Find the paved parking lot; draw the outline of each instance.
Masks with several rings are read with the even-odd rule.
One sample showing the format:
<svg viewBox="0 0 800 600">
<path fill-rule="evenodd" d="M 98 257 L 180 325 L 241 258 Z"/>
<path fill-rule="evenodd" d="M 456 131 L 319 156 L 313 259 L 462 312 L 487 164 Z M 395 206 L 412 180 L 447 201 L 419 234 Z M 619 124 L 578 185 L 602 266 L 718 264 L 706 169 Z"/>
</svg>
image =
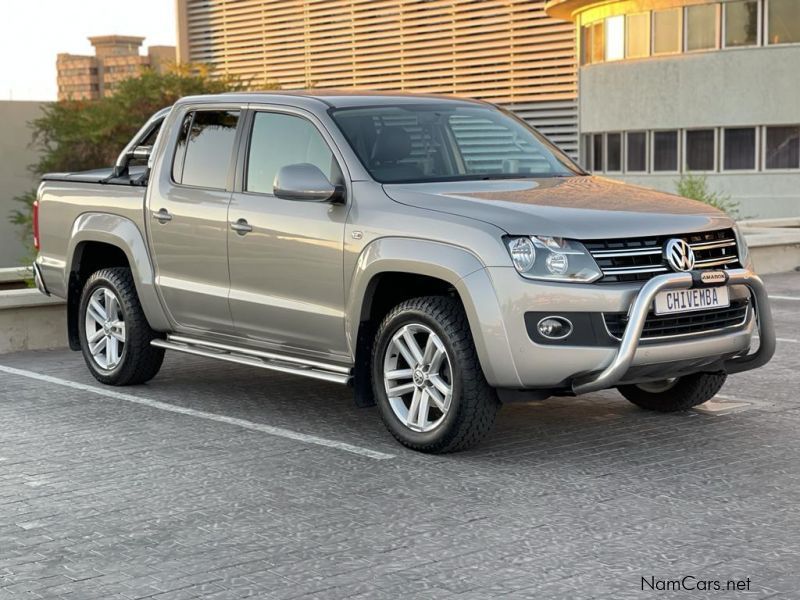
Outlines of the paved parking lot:
<svg viewBox="0 0 800 600">
<path fill-rule="evenodd" d="M 169 353 L 162 373 L 147 386 L 121 389 L 98 388 L 76 353 L 57 351 L 0 356 L 0 469 L 0 598 L 133 599 L 181 600 L 192 598 L 582 598 L 799 598 L 800 586 L 800 273 L 768 277 L 780 339 L 776 358 L 763 370 L 733 376 L 711 407 L 679 415 L 656 415 L 640 411 L 613 392 L 504 407 L 491 437 L 475 450 L 448 456 L 426 456 L 400 448 L 385 431 L 374 408 L 356 409 L 346 388 Z M 696 591 L 681 593 L 650 590 L 688 576 L 684 583 L 737 580 L 750 592 Z"/>
</svg>

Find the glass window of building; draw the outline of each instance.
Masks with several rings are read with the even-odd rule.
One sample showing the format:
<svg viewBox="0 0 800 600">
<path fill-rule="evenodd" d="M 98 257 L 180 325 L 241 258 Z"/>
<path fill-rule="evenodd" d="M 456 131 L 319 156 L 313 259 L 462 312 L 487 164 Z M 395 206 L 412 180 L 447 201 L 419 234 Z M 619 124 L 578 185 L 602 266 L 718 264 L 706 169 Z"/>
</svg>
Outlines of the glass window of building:
<svg viewBox="0 0 800 600">
<path fill-rule="evenodd" d="M 585 170 L 590 171 L 592 170 L 592 148 L 591 141 L 592 137 L 591 134 L 583 134 L 581 137 L 581 165 Z"/>
<path fill-rule="evenodd" d="M 686 51 L 693 51 L 713 49 L 717 47 L 717 17 L 718 5 L 714 4 L 704 4 L 702 5 L 688 6 L 686 9 L 685 19 Z"/>
<path fill-rule="evenodd" d="M 686 158 L 686 169 L 689 171 L 711 171 L 715 170 L 715 129 L 699 129 L 697 130 L 686 130 L 685 152 Z"/>
<path fill-rule="evenodd" d="M 592 26 L 592 40 L 591 63 L 599 63 L 603 61 L 604 57 L 604 23 L 601 20 Z"/>
<path fill-rule="evenodd" d="M 666 54 L 679 52 L 681 48 L 681 8 L 674 8 L 653 12 L 653 54 Z"/>
<path fill-rule="evenodd" d="M 606 136 L 606 161 L 607 159 L 606 171 L 611 172 L 621 172 L 622 168 L 622 137 L 621 133 L 608 133 Z"/>
<path fill-rule="evenodd" d="M 650 56 L 650 22 L 651 16 L 649 12 L 628 15 L 626 25 L 626 56 L 629 58 L 638 58 Z"/>
<path fill-rule="evenodd" d="M 653 171 L 661 171 L 674 172 L 678 171 L 678 131 L 657 131 L 653 132 Z"/>
<path fill-rule="evenodd" d="M 756 129 L 752 128 L 728 128 L 724 129 L 724 139 L 723 166 L 725 170 L 754 170 L 756 166 Z"/>
<path fill-rule="evenodd" d="M 800 2 L 797 0 L 769 0 L 767 20 L 768 22 L 768 44 L 800 43 Z"/>
<path fill-rule="evenodd" d="M 622 15 L 607 18 L 605 21 L 605 61 L 612 61 L 624 59 L 625 39 L 625 17 Z"/>
<path fill-rule="evenodd" d="M 581 30 L 581 64 L 584 65 L 591 64 L 592 48 L 592 26 L 583 26 Z"/>
<path fill-rule="evenodd" d="M 766 127 L 766 146 L 765 169 L 796 169 L 800 168 L 800 126 L 783 126 L 779 127 Z"/>
<path fill-rule="evenodd" d="M 646 172 L 647 168 L 647 134 L 644 130 L 637 132 L 628 132 L 626 136 L 627 138 L 627 161 L 626 168 L 627 172 Z"/>
<path fill-rule="evenodd" d="M 602 172 L 604 168 L 603 134 L 593 134 L 592 151 L 592 170 L 596 172 Z"/>
<path fill-rule="evenodd" d="M 725 47 L 736 47 L 756 45 L 758 41 L 759 4 L 757 0 L 739 0 L 724 3 L 724 23 L 725 33 L 724 37 Z"/>
</svg>

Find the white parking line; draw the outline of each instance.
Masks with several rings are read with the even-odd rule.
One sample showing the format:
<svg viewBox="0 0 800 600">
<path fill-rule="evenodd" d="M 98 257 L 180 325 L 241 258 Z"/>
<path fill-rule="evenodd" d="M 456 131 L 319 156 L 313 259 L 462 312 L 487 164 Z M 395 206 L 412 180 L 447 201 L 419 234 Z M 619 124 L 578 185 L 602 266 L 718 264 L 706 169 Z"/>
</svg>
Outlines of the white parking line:
<svg viewBox="0 0 800 600">
<path fill-rule="evenodd" d="M 379 460 L 393 459 L 395 455 L 381 452 L 342 442 L 302 433 L 287 429 L 178 406 L 129 394 L 79 383 L 26 370 L 0 365 L 0 372 L 3 372 L 56 385 L 145 406 L 165 411 L 222 423 L 314 445 L 328 447 Z"/>
<path fill-rule="evenodd" d="M 796 297 L 779 295 L 769 295 L 770 300 L 771 299 L 777 300 L 794 301 L 800 301 L 800 297 Z"/>
<path fill-rule="evenodd" d="M 775 339 L 780 342 L 791 343 L 800 343 L 800 340 L 796 339 L 786 338 L 781 338 L 779 337 Z"/>
</svg>

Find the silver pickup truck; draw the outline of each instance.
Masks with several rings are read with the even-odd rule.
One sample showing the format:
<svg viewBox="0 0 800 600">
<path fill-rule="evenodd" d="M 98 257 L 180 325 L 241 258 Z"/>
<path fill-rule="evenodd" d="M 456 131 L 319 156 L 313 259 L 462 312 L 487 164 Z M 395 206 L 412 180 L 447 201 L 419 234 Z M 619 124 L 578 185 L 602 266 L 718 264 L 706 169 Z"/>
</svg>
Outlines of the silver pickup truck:
<svg viewBox="0 0 800 600">
<path fill-rule="evenodd" d="M 508 112 L 483 102 L 417 95 L 331 92 L 327 93 L 240 93 L 186 98 L 153 116 L 124 150 L 113 169 L 46 175 L 39 190 L 35 216 L 39 252 L 34 268 L 40 291 L 67 299 L 69 342 L 99 381 L 112 385 L 141 384 L 157 375 L 166 349 L 353 386 L 357 404 L 377 404 L 385 425 L 401 443 L 420 451 L 443 452 L 467 448 L 487 433 L 502 402 L 581 394 L 614 387 L 639 407 L 659 411 L 684 410 L 713 398 L 730 374 L 764 365 L 774 353 L 775 341 L 766 291 L 752 269 L 745 242 L 728 216 L 697 202 L 588 175 L 541 135 Z"/>
</svg>

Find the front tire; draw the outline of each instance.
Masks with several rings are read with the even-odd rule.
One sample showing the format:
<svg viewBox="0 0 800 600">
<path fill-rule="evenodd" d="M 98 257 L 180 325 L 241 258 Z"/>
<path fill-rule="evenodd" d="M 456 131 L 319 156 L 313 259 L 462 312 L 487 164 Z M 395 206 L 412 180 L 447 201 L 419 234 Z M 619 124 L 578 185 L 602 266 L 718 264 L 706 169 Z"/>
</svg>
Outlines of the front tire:
<svg viewBox="0 0 800 600">
<path fill-rule="evenodd" d="M 123 386 L 143 383 L 151 379 L 158 373 L 164 359 L 164 349 L 151 346 L 151 341 L 159 336 L 150 327 L 143 312 L 138 298 L 130 269 L 115 267 L 100 270 L 91 275 L 84 286 L 79 306 L 78 327 L 81 350 L 87 366 L 94 377 L 100 382 L 108 385 Z"/>
<path fill-rule="evenodd" d="M 715 396 L 725 383 L 727 376 L 723 371 L 713 373 L 697 373 L 670 380 L 658 382 L 619 386 L 618 390 L 629 401 L 643 409 L 660 412 L 672 412 L 685 411 L 706 402 Z"/>
<path fill-rule="evenodd" d="M 443 453 L 466 449 L 478 443 L 492 427 L 499 404 L 496 392 L 486 381 L 479 362 L 466 316 L 460 302 L 450 297 L 431 296 L 415 298 L 401 303 L 386 316 L 378 330 L 372 356 L 372 377 L 375 396 L 383 422 L 397 440 L 409 448 L 430 453 Z"/>
</svg>

